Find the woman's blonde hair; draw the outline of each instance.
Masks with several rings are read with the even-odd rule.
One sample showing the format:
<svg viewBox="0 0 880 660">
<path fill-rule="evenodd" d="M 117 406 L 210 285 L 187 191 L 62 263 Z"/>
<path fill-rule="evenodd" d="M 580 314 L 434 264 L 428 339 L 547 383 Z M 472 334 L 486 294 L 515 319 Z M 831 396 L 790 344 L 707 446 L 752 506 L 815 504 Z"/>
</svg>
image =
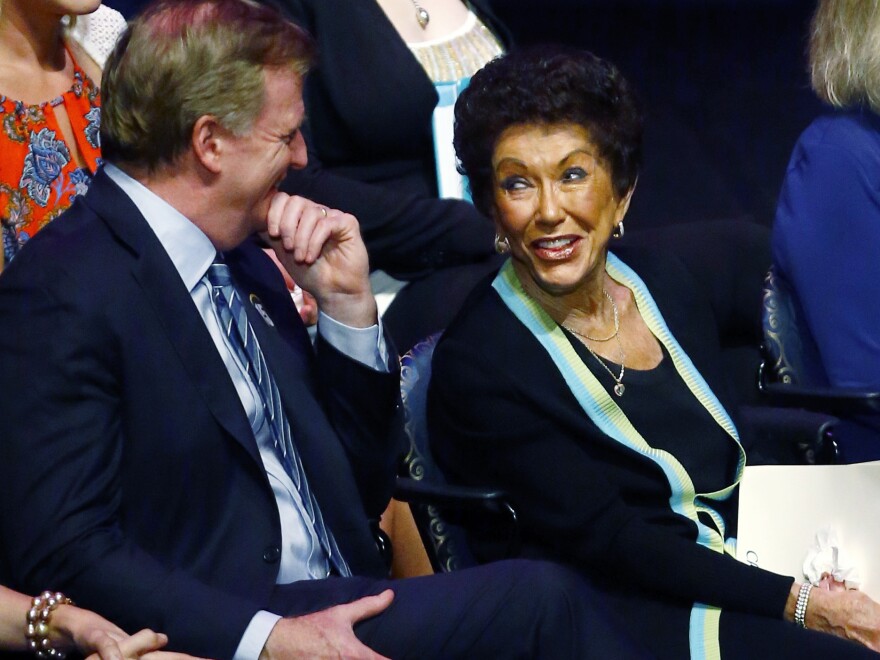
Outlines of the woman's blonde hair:
<svg viewBox="0 0 880 660">
<path fill-rule="evenodd" d="M 867 105 L 875 112 L 880 113 L 880 0 L 820 0 L 812 20 L 809 48 L 809 60 L 812 88 L 821 99 L 839 108 Z"/>
</svg>

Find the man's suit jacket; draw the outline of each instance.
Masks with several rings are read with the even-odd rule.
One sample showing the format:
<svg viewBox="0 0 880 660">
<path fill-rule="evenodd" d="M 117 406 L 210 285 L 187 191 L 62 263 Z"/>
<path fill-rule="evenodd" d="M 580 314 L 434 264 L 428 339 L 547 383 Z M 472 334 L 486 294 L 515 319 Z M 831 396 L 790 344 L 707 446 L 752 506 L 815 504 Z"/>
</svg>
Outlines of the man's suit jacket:
<svg viewBox="0 0 880 660">
<path fill-rule="evenodd" d="M 129 631 L 146 626 L 169 633 L 173 645 L 209 657 L 230 657 L 253 614 L 270 602 L 279 565 L 281 534 L 278 510 L 254 438 L 236 391 L 203 321 L 165 250 L 130 199 L 101 171 L 86 196 L 32 240 L 0 278 L 0 413 L 4 430 L 0 442 L 0 537 L 2 545 L 1 581 L 28 593 L 47 588 L 63 590 L 81 605 L 99 611 Z M 320 341 L 316 356 L 275 266 L 249 241 L 226 256 L 243 301 L 257 295 L 274 326 L 245 304 L 287 410 L 294 441 L 326 521 L 355 574 L 380 577 L 385 573 L 368 525 L 388 503 L 399 446 L 395 427 L 398 374 L 383 374 L 362 366 Z"/>
</svg>

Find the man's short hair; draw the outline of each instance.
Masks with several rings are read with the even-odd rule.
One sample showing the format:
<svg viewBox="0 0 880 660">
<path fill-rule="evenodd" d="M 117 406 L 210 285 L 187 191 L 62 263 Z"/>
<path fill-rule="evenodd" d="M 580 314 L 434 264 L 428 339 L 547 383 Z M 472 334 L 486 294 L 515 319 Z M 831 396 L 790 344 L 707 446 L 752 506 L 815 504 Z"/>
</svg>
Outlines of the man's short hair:
<svg viewBox="0 0 880 660">
<path fill-rule="evenodd" d="M 187 149 L 195 122 L 203 115 L 213 115 L 223 127 L 238 135 L 247 132 L 261 111 L 264 100 L 264 68 L 283 68 L 304 76 L 314 59 L 315 47 L 311 37 L 272 8 L 247 0 L 161 0 L 148 8 L 129 25 L 107 62 L 101 85 L 102 99 L 101 143 L 104 159 L 155 169 L 161 165 L 171 163 Z"/>
</svg>

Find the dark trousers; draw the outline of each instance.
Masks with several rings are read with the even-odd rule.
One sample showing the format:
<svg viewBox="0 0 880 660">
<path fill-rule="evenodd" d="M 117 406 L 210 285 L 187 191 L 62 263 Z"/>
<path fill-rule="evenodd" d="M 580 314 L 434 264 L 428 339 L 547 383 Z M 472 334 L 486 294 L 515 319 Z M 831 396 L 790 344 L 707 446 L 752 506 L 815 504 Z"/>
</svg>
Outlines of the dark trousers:
<svg viewBox="0 0 880 660">
<path fill-rule="evenodd" d="M 392 605 L 381 614 L 355 626 L 356 635 L 370 648 L 395 660 L 405 658 L 608 658 L 623 659 L 648 657 L 635 647 L 623 632 L 615 628 L 606 615 L 599 596 L 575 573 L 551 563 L 525 560 L 510 560 L 446 574 L 392 581 L 379 581 L 366 578 L 342 578 L 296 583 L 277 588 L 272 610 L 297 615 L 350 601 L 391 588 L 396 593 Z M 309 601 L 308 609 L 303 609 L 303 601 Z"/>
</svg>

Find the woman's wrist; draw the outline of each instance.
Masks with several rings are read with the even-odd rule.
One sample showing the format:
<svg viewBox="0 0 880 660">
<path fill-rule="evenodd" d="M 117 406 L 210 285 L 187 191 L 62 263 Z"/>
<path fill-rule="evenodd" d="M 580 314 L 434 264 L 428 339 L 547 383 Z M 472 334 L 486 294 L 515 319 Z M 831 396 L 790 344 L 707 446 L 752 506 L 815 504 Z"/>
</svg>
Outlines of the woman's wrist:
<svg viewBox="0 0 880 660">
<path fill-rule="evenodd" d="M 800 586 L 795 608 L 794 619 L 795 624 L 803 628 L 807 628 L 806 621 L 806 616 L 811 594 L 814 587 L 812 583 L 806 582 Z"/>
<path fill-rule="evenodd" d="M 817 615 L 816 610 L 822 607 L 818 602 L 822 597 L 819 593 L 823 589 L 815 589 L 811 583 L 799 583 L 795 581 L 791 586 L 784 610 L 784 619 L 806 628 L 823 628 L 815 623 L 823 617 Z"/>
<path fill-rule="evenodd" d="M 847 638 L 846 625 L 851 616 L 850 608 L 854 597 L 862 595 L 855 591 L 831 591 L 816 587 L 811 590 L 806 605 L 803 615 L 804 619 L 804 627 L 828 633 Z"/>
<path fill-rule="evenodd" d="M 75 610 L 71 600 L 58 592 L 50 592 L 46 591 L 32 599 L 31 605 L 26 615 L 25 628 L 28 649 L 39 658 L 63 658 L 73 647 L 72 637 L 68 623 L 71 615 Z"/>
<path fill-rule="evenodd" d="M 791 586 L 786 602 L 783 614 L 783 617 L 786 621 L 795 622 L 795 612 L 800 591 L 802 585 L 796 581 L 794 581 Z"/>
<path fill-rule="evenodd" d="M 56 647 L 63 651 L 71 651 L 76 648 L 75 633 L 78 614 L 83 611 L 72 603 L 66 603 L 58 606 L 52 615 L 51 638 Z"/>
</svg>

